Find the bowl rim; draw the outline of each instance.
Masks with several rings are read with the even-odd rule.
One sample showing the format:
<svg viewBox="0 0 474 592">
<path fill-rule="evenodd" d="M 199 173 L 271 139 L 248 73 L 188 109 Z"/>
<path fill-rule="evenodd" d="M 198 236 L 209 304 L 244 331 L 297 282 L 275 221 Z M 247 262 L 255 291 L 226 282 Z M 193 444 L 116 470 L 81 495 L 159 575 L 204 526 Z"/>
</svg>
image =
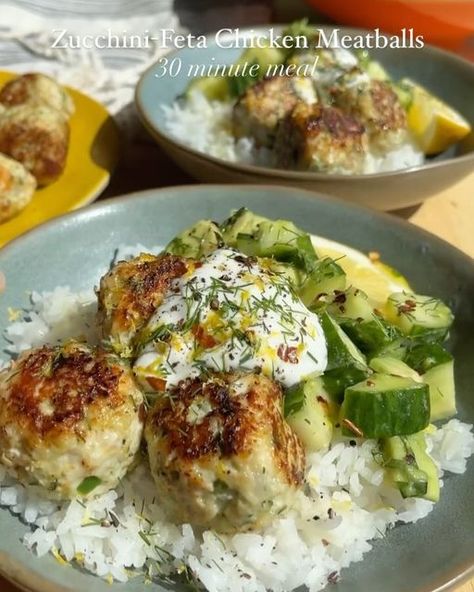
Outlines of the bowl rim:
<svg viewBox="0 0 474 592">
<path fill-rule="evenodd" d="M 160 58 L 157 60 L 143 71 L 136 85 L 134 93 L 134 102 L 140 119 L 151 136 L 162 145 L 169 144 L 193 157 L 202 161 L 208 161 L 221 168 L 237 172 L 242 172 L 261 177 L 270 177 L 289 180 L 296 182 L 327 181 L 348 181 L 360 183 L 367 179 L 389 179 L 401 175 L 414 175 L 418 172 L 451 165 L 460 162 L 474 162 L 474 150 L 457 156 L 451 156 L 446 159 L 433 162 L 426 162 L 422 164 L 392 171 L 388 171 L 365 174 L 351 174 L 312 172 L 280 169 L 270 167 L 230 161 L 210 155 L 189 146 L 174 137 L 161 126 L 156 126 L 148 115 L 148 110 L 143 99 L 143 84 L 150 76 Z M 474 84 L 474 63 L 452 52 L 426 43 L 419 51 L 424 51 L 438 58 L 443 58 L 459 64 L 471 71 Z M 245 35 L 255 32 L 281 29 L 285 25 L 279 24 L 271 24 L 252 27 L 243 27 L 239 31 Z M 354 27 L 344 27 L 319 26 L 318 29 L 329 30 L 336 28 L 344 34 L 367 34 L 374 30 Z M 211 31 L 205 35 L 209 47 L 216 45 L 212 39 L 218 31 Z M 168 50 L 164 55 L 172 57 L 189 48 L 182 48 Z M 199 51 L 199 48 L 191 48 L 191 51 Z M 386 33 L 381 33 L 382 36 L 390 36 Z"/>
<path fill-rule="evenodd" d="M 306 199 L 315 199 L 328 204 L 363 213 L 372 217 L 378 218 L 392 225 L 411 231 L 428 240 L 437 244 L 443 248 L 448 249 L 460 260 L 472 268 L 474 275 L 474 259 L 465 252 L 437 235 L 402 218 L 385 211 L 375 210 L 365 204 L 350 202 L 342 198 L 333 196 L 322 191 L 300 187 L 292 187 L 271 183 L 200 183 L 182 184 L 151 188 L 135 191 L 96 201 L 84 207 L 69 211 L 29 229 L 13 239 L 0 248 L 0 265 L 6 253 L 7 254 L 24 240 L 45 232 L 50 228 L 75 218 L 88 218 L 93 214 L 98 215 L 112 209 L 116 206 L 138 198 L 151 199 L 157 194 L 165 194 L 169 191 L 184 193 L 191 193 L 199 188 L 222 192 L 231 189 L 240 189 L 243 193 L 250 191 L 270 190 L 274 193 L 295 193 Z"/>
<path fill-rule="evenodd" d="M 249 190 L 254 192 L 270 190 L 274 193 L 291 193 L 307 199 L 315 199 L 326 204 L 339 206 L 350 212 L 356 211 L 396 227 L 406 229 L 448 250 L 459 260 L 471 267 L 474 275 L 474 260 L 461 250 L 426 230 L 385 212 L 374 211 L 367 206 L 348 202 L 340 198 L 335 198 L 320 192 L 302 188 L 295 188 L 272 184 L 202 184 L 180 185 L 149 189 L 125 194 L 98 202 L 78 210 L 70 211 L 30 229 L 0 248 L 0 262 L 27 239 L 34 238 L 48 232 L 50 228 L 58 227 L 75 218 L 82 219 L 86 224 L 90 216 L 105 214 L 116 206 L 133 202 L 137 197 L 146 200 L 170 192 L 191 193 L 197 189 L 211 189 L 217 193 L 233 189 L 239 189 L 244 193 Z M 72 588 L 62 583 L 56 583 L 35 571 L 27 564 L 4 552 L 0 552 L 0 574 L 19 588 L 28 592 L 73 592 Z M 458 569 L 454 568 L 438 577 L 433 583 L 411 590 L 411 592 L 447 592 L 467 581 L 474 573 L 474 552 L 471 560 L 465 561 Z"/>
</svg>

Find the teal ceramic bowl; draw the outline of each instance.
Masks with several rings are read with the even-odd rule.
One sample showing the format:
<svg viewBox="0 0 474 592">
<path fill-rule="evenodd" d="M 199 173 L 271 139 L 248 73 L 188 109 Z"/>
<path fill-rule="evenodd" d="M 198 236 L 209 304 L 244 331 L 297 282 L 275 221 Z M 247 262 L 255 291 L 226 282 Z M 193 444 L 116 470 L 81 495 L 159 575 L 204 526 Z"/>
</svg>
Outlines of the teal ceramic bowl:
<svg viewBox="0 0 474 592">
<path fill-rule="evenodd" d="M 188 174 L 203 182 L 246 183 L 271 183 L 315 190 L 356 203 L 363 204 L 378 210 L 393 210 L 415 205 L 449 187 L 474 170 L 474 140 L 472 136 L 435 158 L 427 160 L 424 165 L 398 171 L 365 175 L 334 175 L 273 169 L 228 162 L 197 151 L 174 138 L 166 128 L 162 105 L 171 105 L 186 88 L 190 80 L 187 74 L 189 67 L 195 65 L 232 64 L 243 50 L 218 48 L 213 34 L 207 36 L 207 48 L 187 48 L 169 53 L 166 57 L 170 74 L 162 76 L 163 62 L 156 63 L 143 74 L 136 89 L 136 104 L 143 123 L 155 140 Z M 372 56 L 381 62 L 395 80 L 408 77 L 424 85 L 461 113 L 474 129 L 474 65 L 450 53 L 426 45 L 423 49 L 378 49 L 370 51 Z M 340 28 L 341 33 L 368 33 L 362 30 Z M 268 33 L 269 27 L 254 30 Z"/>
<path fill-rule="evenodd" d="M 474 267 L 470 259 L 434 236 L 391 217 L 308 192 L 273 186 L 191 186 L 148 191 L 101 203 L 47 223 L 16 240 L 0 251 L 0 269 L 6 277 L 6 290 L 0 297 L 0 348 L 7 346 L 2 334 L 8 322 L 8 307 L 21 308 L 28 305 L 28 292 L 33 289 L 41 291 L 68 284 L 75 290 L 87 288 L 95 284 L 109 264 L 115 248 L 119 243 L 152 245 L 166 243 L 173 235 L 199 218 L 223 219 L 233 208 L 246 206 L 263 215 L 290 219 L 308 231 L 348 244 L 363 251 L 379 251 L 385 261 L 393 265 L 409 278 L 416 290 L 444 298 L 454 309 L 456 317 L 450 346 L 455 354 L 459 418 L 474 423 L 474 400 L 472 396 L 474 343 Z M 427 518 L 415 524 L 399 526 L 377 543 L 363 561 L 343 570 L 340 582 L 329 590 L 336 592 L 437 592 L 450 588 L 474 572 L 474 507 L 471 500 L 474 487 L 474 463 L 472 458 L 463 476 L 447 475 L 439 504 Z M 23 588 L 37 592 L 138 592 L 144 590 L 139 578 L 129 583 L 111 586 L 102 580 L 70 567 L 63 566 L 50 556 L 39 559 L 28 551 L 19 540 L 27 528 L 6 510 L 0 510 L 0 572 Z M 145 589 L 154 592 L 161 588 L 150 585 Z"/>
</svg>

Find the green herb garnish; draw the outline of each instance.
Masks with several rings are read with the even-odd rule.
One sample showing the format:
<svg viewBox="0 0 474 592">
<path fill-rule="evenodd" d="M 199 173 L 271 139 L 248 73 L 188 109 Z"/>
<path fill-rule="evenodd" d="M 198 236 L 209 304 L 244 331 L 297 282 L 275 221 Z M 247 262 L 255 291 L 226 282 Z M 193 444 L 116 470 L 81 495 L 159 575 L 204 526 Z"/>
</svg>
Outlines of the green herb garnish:
<svg viewBox="0 0 474 592">
<path fill-rule="evenodd" d="M 103 482 L 99 477 L 94 476 L 90 476 L 85 478 L 78 486 L 76 490 L 78 494 L 83 495 L 87 495 Z"/>
</svg>

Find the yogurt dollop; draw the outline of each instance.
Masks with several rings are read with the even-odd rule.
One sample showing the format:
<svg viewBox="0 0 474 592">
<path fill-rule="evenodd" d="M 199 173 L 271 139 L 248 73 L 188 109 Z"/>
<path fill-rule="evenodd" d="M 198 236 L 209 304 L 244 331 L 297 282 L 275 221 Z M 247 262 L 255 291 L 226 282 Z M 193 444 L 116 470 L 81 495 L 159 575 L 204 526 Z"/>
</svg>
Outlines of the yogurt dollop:
<svg viewBox="0 0 474 592">
<path fill-rule="evenodd" d="M 148 389 L 161 390 L 174 387 L 183 379 L 199 376 L 204 371 L 227 372 L 238 370 L 259 371 L 287 387 L 302 381 L 306 376 L 324 373 L 327 363 L 327 349 L 324 334 L 316 314 L 310 312 L 293 291 L 284 277 L 255 259 L 229 248 L 220 248 L 211 253 L 203 262 L 199 262 L 183 276 L 174 280 L 162 303 L 149 322 L 146 332 L 148 342 L 134 365 L 134 370 L 141 383 Z"/>
</svg>

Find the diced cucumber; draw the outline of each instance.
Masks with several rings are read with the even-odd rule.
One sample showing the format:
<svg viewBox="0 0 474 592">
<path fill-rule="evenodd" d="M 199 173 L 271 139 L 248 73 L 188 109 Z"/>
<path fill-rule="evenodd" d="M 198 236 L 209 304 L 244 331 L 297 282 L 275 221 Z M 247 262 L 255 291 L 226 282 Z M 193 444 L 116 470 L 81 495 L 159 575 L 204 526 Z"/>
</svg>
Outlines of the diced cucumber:
<svg viewBox="0 0 474 592">
<path fill-rule="evenodd" d="M 400 359 L 388 357 L 375 357 L 370 360 L 369 365 L 375 372 L 380 373 L 388 374 L 401 377 L 410 378 L 416 382 L 423 382 L 419 374 Z"/>
<path fill-rule="evenodd" d="M 323 382 L 326 389 L 331 396 L 337 400 L 340 400 L 345 388 L 362 380 L 368 376 L 371 372 L 367 365 L 364 355 L 358 349 L 344 332 L 332 318 L 325 311 L 320 317 L 321 325 L 324 331 L 328 352 L 328 362 L 326 370 L 323 376 Z"/>
<path fill-rule="evenodd" d="M 382 65 L 377 61 L 373 60 L 369 60 L 365 68 L 365 70 L 371 79 L 376 80 L 385 81 L 389 81 L 390 77 L 388 73 Z"/>
<path fill-rule="evenodd" d="M 285 220 L 265 221 L 259 223 L 253 233 L 238 233 L 236 239 L 236 245 L 239 250 L 248 255 L 267 258 L 273 258 L 281 262 L 288 262 L 301 271 L 299 275 L 300 281 L 296 288 L 297 293 L 306 305 L 310 305 L 319 294 L 344 289 L 346 280 L 344 270 L 331 258 L 318 259 L 314 246 L 309 235 L 298 228 L 291 222 Z"/>
<path fill-rule="evenodd" d="M 453 359 L 452 355 L 447 351 L 438 343 L 425 343 L 417 344 L 414 342 L 408 350 L 404 359 L 407 364 L 421 374 L 423 374 L 432 368 L 441 364 L 452 361 Z"/>
<path fill-rule="evenodd" d="M 429 386 L 430 402 L 430 420 L 435 421 L 448 418 L 456 414 L 454 367 L 453 356 L 437 343 L 419 343 L 418 336 L 402 339 L 381 351 L 377 357 L 372 358 L 369 364 L 376 371 L 403 376 L 410 376 L 416 380 L 421 380 Z M 414 375 L 409 373 L 407 369 L 411 371 Z"/>
<path fill-rule="evenodd" d="M 447 335 L 454 318 L 452 312 L 441 300 L 431 297 L 403 292 L 399 292 L 389 296 L 386 307 L 386 312 L 389 322 L 399 327 L 404 334 L 409 335 L 419 335 L 424 337 L 428 341 L 441 341 L 445 339 Z"/>
<path fill-rule="evenodd" d="M 366 380 L 345 389 L 344 400 L 341 409 L 341 420 L 344 435 L 356 435 L 368 438 L 380 438 L 411 434 L 422 430 L 429 424 L 430 416 L 430 409 L 429 390 L 426 384 L 416 382 L 409 378 L 394 376 L 385 374 L 375 373 Z"/>
<path fill-rule="evenodd" d="M 230 92 L 228 78 L 224 76 L 206 76 L 193 79 L 188 85 L 185 92 L 185 96 L 189 96 L 194 92 L 201 92 L 208 100 L 225 101 L 230 97 Z"/>
<path fill-rule="evenodd" d="M 396 483 L 404 497 L 421 497 L 435 502 L 439 501 L 439 482 L 438 473 L 435 463 L 426 451 L 426 441 L 424 432 L 419 432 L 414 434 L 405 436 L 388 438 L 382 442 L 383 455 L 388 476 Z"/>
<path fill-rule="evenodd" d="M 235 247 L 237 246 L 237 236 L 240 234 L 244 234 L 253 235 L 257 230 L 260 223 L 264 221 L 270 221 L 266 218 L 258 215 L 244 207 L 243 207 L 235 212 L 220 225 L 220 229 L 224 238 L 225 243 L 230 246 Z"/>
<path fill-rule="evenodd" d="M 396 327 L 386 322 L 373 312 L 371 319 L 367 320 L 357 320 L 345 321 L 341 323 L 342 327 L 349 336 L 364 353 L 371 354 L 389 345 L 399 338 L 401 333 Z"/>
<path fill-rule="evenodd" d="M 354 52 L 358 60 L 359 64 L 359 65 L 362 69 L 366 70 L 367 67 L 371 60 L 370 55 L 367 49 L 359 49 Z"/>
<path fill-rule="evenodd" d="M 332 438 L 333 430 L 333 424 L 331 418 L 332 407 L 321 377 L 316 377 L 296 385 L 286 391 L 284 401 L 285 416 L 287 421 L 308 451 L 316 451 L 328 446 Z"/>
<path fill-rule="evenodd" d="M 435 421 L 451 417 L 456 414 L 455 386 L 454 373 L 454 361 L 452 360 L 433 367 L 426 372 L 422 376 L 423 381 L 429 386 L 431 407 L 431 421 Z"/>
<path fill-rule="evenodd" d="M 406 111 L 408 111 L 413 101 L 413 87 L 402 80 L 393 84 L 393 89 L 395 93 L 396 93 L 401 104 Z"/>
<path fill-rule="evenodd" d="M 327 306 L 327 311 L 337 319 L 339 323 L 355 344 L 365 353 L 369 354 L 386 346 L 400 336 L 400 331 L 395 327 L 390 325 L 376 314 L 366 294 L 357 288 L 350 287 L 343 292 L 336 292 Z"/>
<path fill-rule="evenodd" d="M 241 233 L 237 235 L 236 243 L 238 249 L 247 255 L 253 255 L 257 257 L 273 257 L 279 261 L 289 261 L 293 263 L 299 263 L 299 255 L 300 245 L 297 241 L 304 233 L 296 227 L 293 223 L 286 220 L 279 220 L 269 221 L 263 220 L 258 226 L 253 234 Z M 302 243 L 303 251 L 307 250 L 308 246 L 306 241 Z M 316 253 L 310 244 L 312 250 L 314 259 L 316 259 Z"/>
<path fill-rule="evenodd" d="M 407 337 L 403 337 L 397 339 L 390 343 L 371 353 L 371 357 L 389 357 L 404 360 L 410 347 L 412 342 L 411 338 Z"/>
<path fill-rule="evenodd" d="M 372 60 L 368 51 L 366 50 L 359 50 L 355 52 L 360 67 L 368 74 L 371 79 L 378 80 L 390 80 L 390 76 L 382 65 L 378 61 Z"/>
<path fill-rule="evenodd" d="M 332 258 L 326 257 L 315 261 L 310 271 L 306 273 L 299 288 L 298 293 L 303 302 L 308 306 L 312 304 L 314 300 L 324 294 L 333 294 L 335 291 L 340 292 L 345 289 L 346 281 L 346 275 L 343 269 Z"/>
<path fill-rule="evenodd" d="M 170 253 L 181 256 L 199 259 L 207 255 L 224 244 L 223 238 L 218 225 L 210 220 L 201 220 L 175 237 L 167 246 L 165 250 Z"/>
<path fill-rule="evenodd" d="M 338 319 L 344 319 L 366 321 L 372 320 L 373 314 L 373 308 L 369 301 L 366 293 L 361 290 L 351 286 L 346 291 L 336 292 L 328 302 L 327 310 L 330 315 Z"/>
<path fill-rule="evenodd" d="M 407 436 L 395 436 L 391 438 L 384 439 L 381 443 L 386 473 L 389 478 L 399 489 L 403 497 L 422 497 L 427 494 L 428 484 L 428 476 L 424 471 L 420 470 L 415 460 L 413 452 L 406 442 Z"/>
</svg>

